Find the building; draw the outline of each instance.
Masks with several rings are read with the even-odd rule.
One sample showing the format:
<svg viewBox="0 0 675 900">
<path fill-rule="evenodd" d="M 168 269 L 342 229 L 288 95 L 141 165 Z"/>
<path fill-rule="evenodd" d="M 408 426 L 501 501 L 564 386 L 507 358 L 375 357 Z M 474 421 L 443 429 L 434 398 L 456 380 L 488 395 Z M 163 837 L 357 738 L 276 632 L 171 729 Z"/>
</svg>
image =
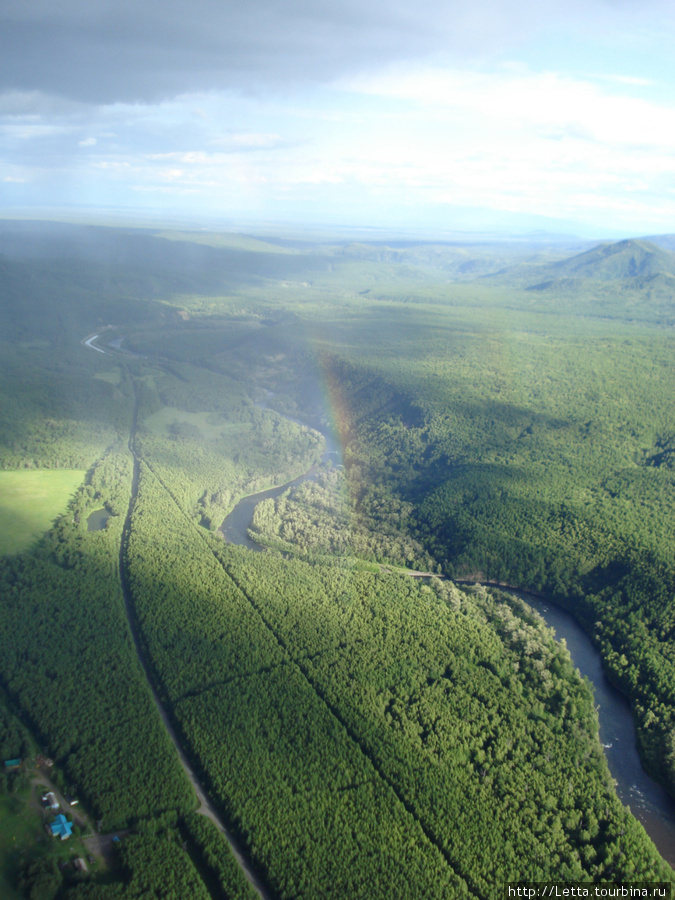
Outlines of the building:
<svg viewBox="0 0 675 900">
<path fill-rule="evenodd" d="M 59 809 L 60 805 L 55 796 L 53 792 L 48 792 L 42 796 L 42 801 L 45 807 L 55 810 Z"/>
<path fill-rule="evenodd" d="M 66 819 L 65 815 L 60 814 L 55 817 L 53 822 L 47 827 L 53 837 L 60 837 L 61 840 L 66 840 L 71 836 L 72 832 L 73 824 Z"/>
</svg>

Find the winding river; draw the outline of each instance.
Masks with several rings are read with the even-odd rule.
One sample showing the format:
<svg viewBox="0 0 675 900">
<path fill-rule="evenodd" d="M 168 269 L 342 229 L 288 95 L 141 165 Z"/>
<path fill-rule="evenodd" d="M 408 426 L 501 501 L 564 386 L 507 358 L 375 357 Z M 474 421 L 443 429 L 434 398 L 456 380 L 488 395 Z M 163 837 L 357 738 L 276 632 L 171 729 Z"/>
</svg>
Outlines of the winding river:
<svg viewBox="0 0 675 900">
<path fill-rule="evenodd" d="M 264 549 L 247 535 L 256 505 L 263 500 L 278 497 L 290 487 L 315 478 L 319 467 L 315 464 L 304 474 L 293 480 L 283 484 L 242 498 L 224 520 L 219 530 L 228 542 L 256 551 Z M 333 466 L 342 464 L 342 453 L 337 437 L 329 432 L 321 431 L 327 445 L 321 458 L 321 463 L 331 462 Z M 306 425 L 298 420 L 285 417 L 301 425 Z"/>
<path fill-rule="evenodd" d="M 626 697 L 610 684 L 603 670 L 599 654 L 588 636 L 570 613 L 552 604 L 525 592 L 510 591 L 517 594 L 539 612 L 549 626 L 554 629 L 557 638 L 565 640 L 574 664 L 582 675 L 588 678 L 593 686 L 599 717 L 600 735 L 611 774 L 615 780 L 618 796 L 642 824 L 664 858 L 675 868 L 675 802 L 660 785 L 648 776 L 642 766 L 636 746 L 636 734 L 629 703 Z M 316 465 L 303 475 L 283 485 L 243 498 L 226 518 L 220 530 L 227 541 L 259 552 L 265 549 L 250 539 L 248 533 L 256 504 L 265 499 L 277 497 L 290 487 L 314 478 L 317 470 Z M 325 434 L 327 449 L 322 459 L 342 460 L 335 437 Z"/>
<path fill-rule="evenodd" d="M 599 715 L 600 739 L 603 745 L 611 774 L 615 780 L 618 796 L 643 825 L 664 858 L 675 868 L 675 801 L 643 770 L 636 746 L 636 735 L 628 699 L 610 684 L 603 671 L 599 655 L 588 636 L 570 613 L 526 592 L 511 591 L 518 594 L 540 613 L 559 639 L 565 639 L 572 659 L 582 675 L 592 682 Z M 248 531 L 255 507 L 261 500 L 278 496 L 291 486 L 315 478 L 318 467 L 314 466 L 303 475 L 282 485 L 242 498 L 219 528 L 227 541 L 257 551 L 265 549 L 249 538 Z M 341 450 L 336 435 L 322 431 L 327 447 L 321 459 L 339 465 L 342 461 Z M 196 787 L 196 782 L 156 694 L 155 700 L 181 757 L 181 761 Z M 265 890 L 240 856 L 239 861 L 261 896 L 266 896 Z M 93 529 L 104 527 L 101 514 L 108 511 L 100 509 L 91 525 Z M 106 352 L 92 343 L 100 336 L 96 334 L 81 342 L 91 349 Z M 132 631 L 139 655 L 145 667 L 133 624 Z M 199 784 L 198 795 L 203 807 L 205 800 Z M 123 572 L 124 561 L 121 554 L 121 568 Z M 210 808 L 207 813 L 216 817 Z M 132 426 L 131 451 L 134 431 Z"/>
</svg>

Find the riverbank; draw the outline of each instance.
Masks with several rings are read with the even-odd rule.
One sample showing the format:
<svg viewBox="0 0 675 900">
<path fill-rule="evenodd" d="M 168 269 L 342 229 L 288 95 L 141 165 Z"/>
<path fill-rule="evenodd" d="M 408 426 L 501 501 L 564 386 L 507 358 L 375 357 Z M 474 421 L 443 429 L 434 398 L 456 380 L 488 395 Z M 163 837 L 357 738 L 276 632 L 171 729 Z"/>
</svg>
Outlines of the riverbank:
<svg viewBox="0 0 675 900">
<path fill-rule="evenodd" d="M 600 720 L 600 738 L 611 774 L 615 781 L 618 796 L 642 824 L 662 855 L 671 865 L 675 866 L 675 801 L 644 769 L 638 752 L 635 726 L 628 699 L 610 683 L 603 669 L 599 653 L 582 627 L 570 612 L 554 605 L 542 595 L 502 583 L 480 581 L 483 586 L 519 596 L 537 611 L 554 631 L 558 640 L 565 640 L 575 667 L 592 683 Z M 249 538 L 249 529 L 256 505 L 262 500 L 279 496 L 290 487 L 299 484 L 313 476 L 310 469 L 306 474 L 271 490 L 243 498 L 228 516 L 220 530 L 227 541 L 257 552 L 263 552 L 266 548 Z M 380 571 L 401 574 L 416 578 L 439 578 L 435 573 L 382 565 Z M 457 586 L 468 587 L 477 583 L 477 579 L 456 580 Z"/>
</svg>

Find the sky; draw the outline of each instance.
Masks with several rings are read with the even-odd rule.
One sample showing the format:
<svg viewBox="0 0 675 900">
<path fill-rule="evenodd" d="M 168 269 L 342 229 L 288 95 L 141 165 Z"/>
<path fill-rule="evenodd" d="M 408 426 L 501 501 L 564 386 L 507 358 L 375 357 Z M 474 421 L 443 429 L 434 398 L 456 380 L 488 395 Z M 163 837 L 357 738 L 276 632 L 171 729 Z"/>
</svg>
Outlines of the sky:
<svg viewBox="0 0 675 900">
<path fill-rule="evenodd" d="M 444 235 L 460 232 L 524 233 L 539 230 L 595 237 L 675 233 L 675 1 L 663 0 L 428 0 L 423 4 L 400 0 L 69 0 L 0 0 L 0 215 L 81 212 L 240 225 L 279 223 L 406 230 Z"/>
</svg>

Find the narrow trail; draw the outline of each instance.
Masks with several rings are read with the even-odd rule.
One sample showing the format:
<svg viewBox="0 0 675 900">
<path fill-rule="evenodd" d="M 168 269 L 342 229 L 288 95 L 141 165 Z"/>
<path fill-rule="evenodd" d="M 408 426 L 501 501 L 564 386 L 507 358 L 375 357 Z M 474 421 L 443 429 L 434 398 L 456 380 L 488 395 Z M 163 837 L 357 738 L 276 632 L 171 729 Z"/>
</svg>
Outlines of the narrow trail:
<svg viewBox="0 0 675 900">
<path fill-rule="evenodd" d="M 133 601 L 129 587 L 129 575 L 125 549 L 131 529 L 131 520 L 137 496 L 140 472 L 140 459 L 136 452 L 135 439 L 138 410 L 138 397 L 135 383 L 131 374 L 126 372 L 134 390 L 134 405 L 128 447 L 133 459 L 133 471 L 131 496 L 123 528 L 119 557 L 119 572 L 127 619 L 138 659 L 146 678 L 156 707 L 166 730 L 175 748 L 184 771 L 194 790 L 199 802 L 199 806 L 196 812 L 210 819 L 226 839 L 237 862 L 250 885 L 262 900 L 273 900 L 273 897 L 247 859 L 239 842 L 226 826 L 223 820 L 211 802 L 201 782 L 195 773 L 178 737 L 155 686 L 136 623 Z"/>
</svg>

